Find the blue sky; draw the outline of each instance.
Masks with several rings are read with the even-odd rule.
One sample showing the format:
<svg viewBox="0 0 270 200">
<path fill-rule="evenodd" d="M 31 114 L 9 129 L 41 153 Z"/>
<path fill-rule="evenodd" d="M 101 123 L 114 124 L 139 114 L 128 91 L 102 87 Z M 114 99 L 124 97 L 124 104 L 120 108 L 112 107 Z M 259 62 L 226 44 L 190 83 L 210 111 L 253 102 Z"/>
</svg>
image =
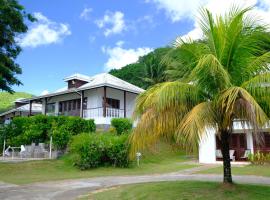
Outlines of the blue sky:
<svg viewBox="0 0 270 200">
<path fill-rule="evenodd" d="M 196 22 L 196 12 L 200 6 L 205 5 L 219 13 L 236 0 L 224 0 L 220 1 L 212 0 L 137 0 L 130 1 L 124 0 L 78 0 L 74 1 L 70 0 L 20 0 L 20 3 L 25 6 L 27 11 L 34 14 L 39 21 L 29 25 L 29 31 L 20 37 L 19 42 L 24 49 L 17 61 L 21 66 L 23 70 L 23 74 L 18 77 L 25 85 L 13 88 L 17 91 L 23 91 L 38 95 L 45 91 L 52 92 L 64 86 L 63 78 L 74 73 L 80 73 L 88 75 L 93 75 L 98 73 L 105 72 L 112 68 L 120 68 L 126 64 L 134 62 L 141 56 L 149 52 L 155 48 L 168 45 L 178 36 L 184 37 L 187 35 L 195 39 L 201 37 L 201 33 Z M 250 5 L 257 4 L 256 10 L 264 17 L 268 16 L 270 4 L 267 0 L 258 1 L 254 0 L 239 0 L 236 2 L 244 2 Z"/>
</svg>

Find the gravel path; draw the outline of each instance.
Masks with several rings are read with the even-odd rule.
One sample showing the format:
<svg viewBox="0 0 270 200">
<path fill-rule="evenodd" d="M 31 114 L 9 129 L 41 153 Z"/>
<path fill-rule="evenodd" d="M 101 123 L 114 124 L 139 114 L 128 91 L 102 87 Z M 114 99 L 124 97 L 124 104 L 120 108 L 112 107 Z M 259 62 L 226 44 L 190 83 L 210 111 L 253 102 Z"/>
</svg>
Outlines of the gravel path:
<svg viewBox="0 0 270 200">
<path fill-rule="evenodd" d="M 156 175 L 130 176 L 119 176 L 103 177 L 84 179 L 80 179 L 59 181 L 38 183 L 29 184 L 20 186 L 11 184 L 6 184 L 0 181 L 0 200 L 46 200 L 50 199 L 59 200 L 67 200 L 76 199 L 78 196 L 86 194 L 92 191 L 108 187 L 120 185 L 136 183 L 153 182 L 167 181 L 184 180 L 189 180 L 218 182 L 222 182 L 222 175 L 196 174 L 192 174 L 207 167 L 202 167 L 193 168 L 193 170 L 185 170 L 178 172 Z M 270 186 L 270 178 L 265 177 L 253 176 L 234 176 L 233 179 L 236 183 L 261 184 Z"/>
</svg>

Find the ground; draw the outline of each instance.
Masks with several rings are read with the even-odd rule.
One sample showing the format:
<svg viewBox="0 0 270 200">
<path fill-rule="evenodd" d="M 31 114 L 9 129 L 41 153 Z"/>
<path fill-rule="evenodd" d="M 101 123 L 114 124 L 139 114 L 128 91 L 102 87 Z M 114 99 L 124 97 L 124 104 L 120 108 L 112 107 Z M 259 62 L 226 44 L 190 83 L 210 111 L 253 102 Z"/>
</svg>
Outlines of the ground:
<svg viewBox="0 0 270 200">
<path fill-rule="evenodd" d="M 270 177 L 270 166 L 268 165 L 249 165 L 243 166 L 239 165 L 241 166 L 232 166 L 232 174 L 235 175 L 253 175 Z M 218 167 L 209 169 L 198 172 L 198 173 L 203 174 L 222 174 L 223 170 L 222 166 L 220 166 Z"/>
<path fill-rule="evenodd" d="M 266 186 L 242 185 L 235 185 L 231 187 L 225 186 L 219 183 L 186 181 L 171 181 L 173 182 L 152 183 L 140 184 L 136 184 L 118 187 L 113 187 L 107 190 L 103 191 L 98 191 L 94 192 L 87 196 L 81 198 L 81 199 L 112 200 L 118 199 L 125 200 L 139 200 L 150 199 L 161 200 L 165 199 L 170 200 L 184 199 L 186 200 L 190 199 L 194 200 L 201 199 L 215 200 L 217 199 L 221 200 L 240 199 L 248 199 L 265 200 L 267 196 L 270 197 L 270 187 Z"/>
<path fill-rule="evenodd" d="M 132 175 L 153 174 L 157 174 L 178 171 L 191 168 L 196 166 L 199 164 L 192 164 L 184 163 L 189 160 L 184 154 L 176 151 L 172 151 L 167 145 L 163 145 L 161 150 L 154 153 L 156 154 L 152 154 L 148 152 L 143 154 L 144 155 L 142 159 L 139 167 L 137 167 L 135 163 L 128 168 L 122 168 L 106 167 L 82 171 L 73 166 L 72 160 L 69 155 L 58 160 L 52 160 L 32 161 L 20 163 L 0 163 L 0 181 L 15 184 L 24 184 L 36 182 L 70 179 L 86 178 L 102 176 Z"/>
<path fill-rule="evenodd" d="M 233 166 L 233 179 L 237 185 L 232 188 L 221 187 L 222 178 L 222 167 L 217 165 L 200 165 L 195 161 L 178 152 L 172 151 L 166 148 L 162 148 L 157 154 L 144 153 L 141 163 L 139 167 L 134 164 L 129 168 L 120 168 L 106 167 L 90 170 L 82 171 L 73 166 L 69 155 L 57 160 L 52 160 L 34 161 L 19 163 L 0 163 L 0 199 L 6 200 L 19 199 L 23 200 L 40 199 L 62 199 L 66 200 L 79 198 L 86 199 L 130 199 L 134 196 L 138 199 L 205 199 L 218 199 L 246 199 L 261 199 L 270 195 L 270 187 L 269 166 L 257 166 L 251 165 L 238 167 Z M 249 186 L 244 184 L 254 184 Z M 259 185 L 269 185 L 267 186 L 257 186 Z M 128 185 L 130 184 L 139 184 L 137 185 Z"/>
</svg>

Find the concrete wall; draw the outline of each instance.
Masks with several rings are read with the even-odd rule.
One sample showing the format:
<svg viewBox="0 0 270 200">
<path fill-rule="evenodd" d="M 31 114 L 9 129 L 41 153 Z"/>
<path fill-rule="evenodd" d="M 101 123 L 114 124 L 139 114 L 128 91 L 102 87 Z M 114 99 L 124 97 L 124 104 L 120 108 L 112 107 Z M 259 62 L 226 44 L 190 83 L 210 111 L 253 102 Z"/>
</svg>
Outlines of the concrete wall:
<svg viewBox="0 0 270 200">
<path fill-rule="evenodd" d="M 207 129 L 206 132 L 201 139 L 199 146 L 199 162 L 202 163 L 210 164 L 211 163 L 215 163 L 216 161 L 216 141 L 215 130 L 213 129 Z"/>
</svg>

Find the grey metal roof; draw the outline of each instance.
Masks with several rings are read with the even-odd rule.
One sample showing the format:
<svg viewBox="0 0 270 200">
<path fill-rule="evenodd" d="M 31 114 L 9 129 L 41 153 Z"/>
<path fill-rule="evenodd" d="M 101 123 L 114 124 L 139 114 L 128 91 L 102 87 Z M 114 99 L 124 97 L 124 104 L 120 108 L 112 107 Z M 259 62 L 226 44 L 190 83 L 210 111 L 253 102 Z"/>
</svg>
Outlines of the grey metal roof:
<svg viewBox="0 0 270 200">
<path fill-rule="evenodd" d="M 144 90 L 143 89 L 136 86 L 116 77 L 110 74 L 106 73 L 102 73 L 94 76 L 88 77 L 88 83 L 85 84 L 78 88 L 73 88 L 69 89 L 66 87 L 60 89 L 55 91 L 55 92 L 44 95 L 38 96 L 31 98 L 25 100 L 24 102 L 28 102 L 31 100 L 35 100 L 64 94 L 77 92 L 89 89 L 97 88 L 101 87 L 106 86 L 134 93 L 138 94 L 143 92 Z M 71 80 L 75 78 L 73 77 L 78 77 L 78 74 L 76 74 L 68 77 L 63 80 Z M 82 77 L 83 76 L 86 78 L 85 75 L 79 75 Z"/>
<path fill-rule="evenodd" d="M 24 112 L 29 112 L 29 108 L 30 110 L 29 104 L 24 105 L 17 108 L 12 109 L 0 114 L 0 116 L 3 116 L 13 112 L 19 111 Z M 40 112 L 41 114 L 42 110 L 42 104 L 33 103 L 32 106 L 32 112 Z"/>
</svg>

